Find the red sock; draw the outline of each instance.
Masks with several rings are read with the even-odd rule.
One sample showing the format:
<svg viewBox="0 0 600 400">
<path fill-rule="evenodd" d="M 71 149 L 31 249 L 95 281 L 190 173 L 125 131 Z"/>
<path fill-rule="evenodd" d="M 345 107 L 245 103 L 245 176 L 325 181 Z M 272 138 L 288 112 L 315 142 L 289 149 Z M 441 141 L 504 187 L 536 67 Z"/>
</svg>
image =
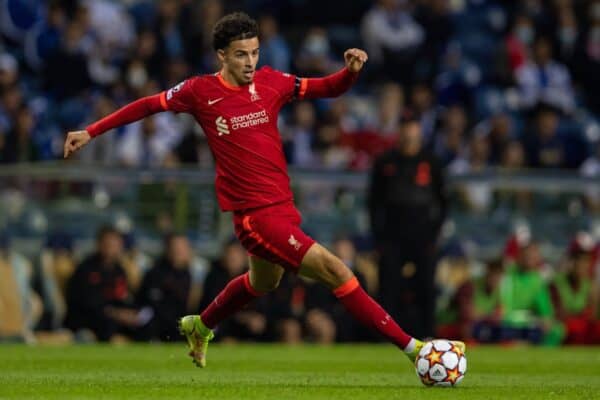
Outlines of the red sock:
<svg viewBox="0 0 600 400">
<path fill-rule="evenodd" d="M 349 312 L 359 321 L 366 326 L 376 330 L 403 350 L 407 347 L 412 337 L 405 333 L 384 309 L 364 291 L 355 276 L 353 278 L 333 291 L 334 295 L 338 298 Z"/>
<path fill-rule="evenodd" d="M 221 322 L 242 308 L 254 299 L 263 295 L 263 293 L 256 291 L 250 284 L 249 273 L 246 273 L 231 280 L 227 285 L 215 298 L 201 314 L 202 321 L 206 327 L 212 329 Z"/>
</svg>

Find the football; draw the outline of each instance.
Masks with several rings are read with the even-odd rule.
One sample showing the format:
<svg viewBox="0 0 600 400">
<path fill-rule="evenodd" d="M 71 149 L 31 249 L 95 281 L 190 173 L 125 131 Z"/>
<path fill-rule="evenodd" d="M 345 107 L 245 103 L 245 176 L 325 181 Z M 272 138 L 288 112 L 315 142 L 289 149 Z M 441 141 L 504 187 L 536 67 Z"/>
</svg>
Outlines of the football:
<svg viewBox="0 0 600 400">
<path fill-rule="evenodd" d="M 423 384 L 427 386 L 457 386 L 463 379 L 467 369 L 467 360 L 464 352 L 450 341 L 442 339 L 437 339 L 424 344 L 415 361 L 416 371 Z"/>
</svg>

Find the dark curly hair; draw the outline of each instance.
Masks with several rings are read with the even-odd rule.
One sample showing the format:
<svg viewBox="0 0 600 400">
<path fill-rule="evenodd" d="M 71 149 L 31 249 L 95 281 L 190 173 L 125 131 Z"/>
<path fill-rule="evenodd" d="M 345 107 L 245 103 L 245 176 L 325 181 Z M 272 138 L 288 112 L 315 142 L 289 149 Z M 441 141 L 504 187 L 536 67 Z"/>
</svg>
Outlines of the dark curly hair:
<svg viewBox="0 0 600 400">
<path fill-rule="evenodd" d="M 216 23 L 212 33 L 213 43 L 213 48 L 217 50 L 226 48 L 232 41 L 258 37 L 258 27 L 257 22 L 245 13 L 241 12 L 236 12 L 224 16 Z"/>
</svg>

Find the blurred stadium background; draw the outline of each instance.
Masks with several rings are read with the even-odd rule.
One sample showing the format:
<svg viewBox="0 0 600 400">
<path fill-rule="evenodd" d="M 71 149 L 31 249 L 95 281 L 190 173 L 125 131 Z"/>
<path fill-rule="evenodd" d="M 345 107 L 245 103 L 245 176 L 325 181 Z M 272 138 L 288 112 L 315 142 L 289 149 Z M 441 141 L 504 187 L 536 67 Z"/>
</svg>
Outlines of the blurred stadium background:
<svg viewBox="0 0 600 400">
<path fill-rule="evenodd" d="M 152 298 L 137 293 L 148 270 L 171 256 L 162 244 L 165 233 L 183 232 L 193 251 L 188 255 L 185 237 L 174 251 L 184 254 L 186 297 L 179 306 L 194 312 L 230 277 L 244 270 L 243 250 L 231 244 L 232 230 L 229 214 L 220 214 L 214 197 L 212 159 L 202 132 L 189 116 L 164 113 L 103 135 L 73 160 L 61 161 L 65 132 L 82 127 L 135 99 L 173 86 L 192 74 L 214 72 L 218 68 L 211 46 L 211 27 L 224 13 L 243 9 L 261 23 L 261 64 L 305 76 L 323 76 L 342 67 L 342 52 L 349 47 L 365 47 L 371 59 L 353 91 L 337 99 L 294 103 L 283 109 L 279 122 L 298 207 L 303 213 L 305 231 L 355 262 L 372 294 L 377 295 L 377 250 L 373 244 L 366 204 L 369 171 L 374 159 L 396 143 L 401 116 L 409 109 L 420 118 L 427 147 L 444 162 L 451 210 L 439 237 L 437 291 L 440 320 L 458 326 L 458 333 L 468 337 L 474 313 L 464 314 L 473 300 L 469 291 L 486 273 L 486 266 L 500 259 L 506 265 L 519 259 L 519 249 L 535 239 L 543 255 L 536 272 L 555 294 L 553 320 L 583 316 L 597 322 L 597 289 L 599 285 L 600 201 L 600 1 L 554 0 L 497 1 L 487 0 L 276 1 L 162 0 L 0 0 L 0 339 L 67 341 L 92 339 L 85 331 L 72 335 L 63 328 L 67 311 L 66 288 L 77 265 L 94 251 L 97 230 L 111 224 L 124 236 L 124 250 L 119 253 L 129 284 L 121 299 L 133 313 L 106 317 L 125 324 L 130 338 L 149 338 L 132 331 L 157 315 Z M 306 283 L 293 283 L 222 330 L 235 339 L 299 341 L 373 340 L 358 332 L 327 296 Z M 571 269 L 574 257 L 584 252 L 590 267 L 581 284 L 589 294 L 576 314 L 560 313 L 560 293 L 554 278 Z M 173 339 L 172 327 L 150 333 L 150 338 Z"/>
</svg>

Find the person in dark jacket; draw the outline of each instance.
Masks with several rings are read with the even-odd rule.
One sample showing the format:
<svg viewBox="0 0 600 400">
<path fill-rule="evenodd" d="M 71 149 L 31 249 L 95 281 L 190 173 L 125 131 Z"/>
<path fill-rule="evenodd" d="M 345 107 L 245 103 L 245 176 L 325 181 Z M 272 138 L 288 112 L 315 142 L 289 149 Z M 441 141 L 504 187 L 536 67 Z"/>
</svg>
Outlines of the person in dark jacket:
<svg viewBox="0 0 600 400">
<path fill-rule="evenodd" d="M 151 307 L 153 316 L 150 326 L 151 331 L 150 336 L 164 341 L 182 340 L 177 328 L 177 321 L 182 316 L 194 311 L 194 304 L 190 304 L 192 282 L 192 278 L 190 269 L 193 255 L 189 240 L 186 236 L 179 234 L 173 234 L 166 237 L 164 255 L 158 258 L 152 269 L 148 271 L 144 277 L 138 293 L 137 303 L 141 307 Z"/>
<path fill-rule="evenodd" d="M 434 260 L 437 237 L 446 215 L 447 204 L 445 193 L 443 172 L 439 162 L 433 155 L 423 149 L 421 125 L 417 119 L 409 115 L 403 119 L 397 147 L 383 154 L 375 161 L 371 176 L 368 200 L 372 232 L 380 256 L 379 265 L 379 291 L 381 303 L 400 324 L 406 327 L 418 337 L 431 337 L 434 333 L 435 294 L 434 289 Z"/>
<path fill-rule="evenodd" d="M 125 272 L 119 261 L 123 248 L 123 242 L 121 234 L 111 227 L 102 227 L 97 234 L 97 250 L 87 258 L 83 260 L 69 280 L 67 286 L 67 306 L 68 310 L 65 325 L 76 333 L 82 330 L 90 330 L 99 341 L 108 341 L 114 339 L 116 335 L 126 335 L 133 336 L 135 330 L 143 324 L 142 317 L 133 307 L 132 297 L 128 286 Z"/>
</svg>

